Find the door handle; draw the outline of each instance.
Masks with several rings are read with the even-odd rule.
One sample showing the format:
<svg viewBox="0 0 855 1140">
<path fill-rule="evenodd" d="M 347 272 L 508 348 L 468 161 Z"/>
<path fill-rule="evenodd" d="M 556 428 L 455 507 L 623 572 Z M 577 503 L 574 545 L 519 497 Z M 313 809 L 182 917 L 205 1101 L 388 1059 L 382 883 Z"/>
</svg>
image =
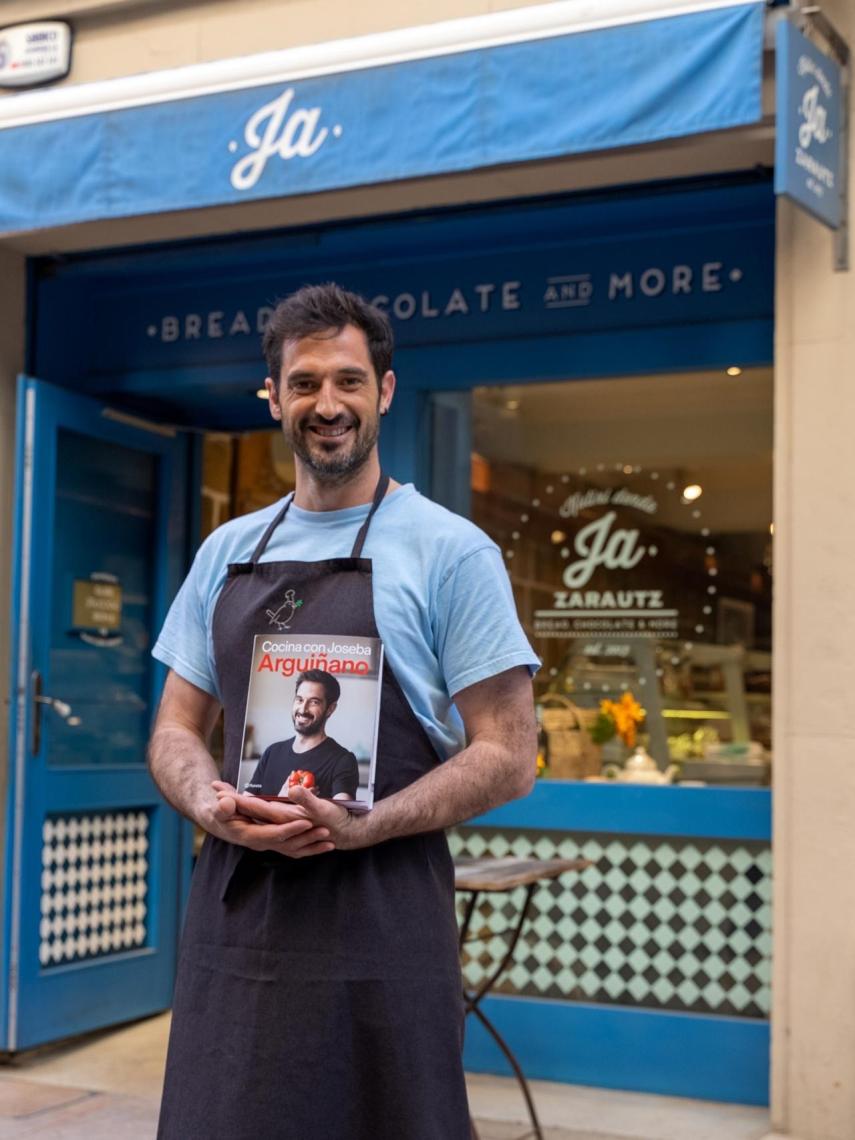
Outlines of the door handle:
<svg viewBox="0 0 855 1140">
<path fill-rule="evenodd" d="M 71 706 L 63 700 L 43 694 L 42 689 L 42 678 L 39 670 L 34 670 L 31 677 L 33 709 L 32 724 L 32 753 L 36 754 L 40 751 L 42 726 L 41 722 L 42 708 L 46 706 L 51 707 L 71 727 L 78 727 L 81 723 L 81 718 L 73 714 Z"/>
</svg>

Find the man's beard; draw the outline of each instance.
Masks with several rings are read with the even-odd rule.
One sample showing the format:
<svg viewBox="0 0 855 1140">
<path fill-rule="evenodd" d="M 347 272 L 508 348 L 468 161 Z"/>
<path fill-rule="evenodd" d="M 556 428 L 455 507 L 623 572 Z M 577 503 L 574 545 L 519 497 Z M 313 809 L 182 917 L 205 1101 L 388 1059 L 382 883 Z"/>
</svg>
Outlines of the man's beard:
<svg viewBox="0 0 855 1140">
<path fill-rule="evenodd" d="M 349 449 L 325 455 L 321 446 L 311 447 L 307 441 L 306 435 L 312 424 L 301 424 L 296 432 L 292 432 L 283 419 L 283 435 L 294 453 L 322 482 L 341 483 L 360 470 L 368 460 L 377 442 L 380 422 L 376 420 L 371 424 L 354 425 L 354 437 Z M 340 419 L 322 423 L 326 427 L 344 426 L 347 421 Z"/>
<path fill-rule="evenodd" d="M 296 719 L 292 718 L 295 730 L 297 734 L 305 737 L 309 736 L 320 735 L 324 730 L 327 718 L 327 716 L 314 720 L 307 724 L 301 725 L 297 723 Z"/>
</svg>

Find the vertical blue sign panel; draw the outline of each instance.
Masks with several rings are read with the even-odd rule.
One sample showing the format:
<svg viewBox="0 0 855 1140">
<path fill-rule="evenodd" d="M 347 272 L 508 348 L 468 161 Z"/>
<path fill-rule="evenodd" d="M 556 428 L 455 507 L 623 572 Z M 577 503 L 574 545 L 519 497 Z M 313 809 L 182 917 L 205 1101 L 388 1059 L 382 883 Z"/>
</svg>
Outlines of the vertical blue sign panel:
<svg viewBox="0 0 855 1140">
<path fill-rule="evenodd" d="M 782 20 L 777 27 L 776 54 L 777 126 L 774 192 L 789 197 L 820 221 L 834 229 L 839 227 L 841 218 L 840 172 L 841 156 L 841 81 L 839 65 L 807 39 L 790 20 Z"/>
</svg>

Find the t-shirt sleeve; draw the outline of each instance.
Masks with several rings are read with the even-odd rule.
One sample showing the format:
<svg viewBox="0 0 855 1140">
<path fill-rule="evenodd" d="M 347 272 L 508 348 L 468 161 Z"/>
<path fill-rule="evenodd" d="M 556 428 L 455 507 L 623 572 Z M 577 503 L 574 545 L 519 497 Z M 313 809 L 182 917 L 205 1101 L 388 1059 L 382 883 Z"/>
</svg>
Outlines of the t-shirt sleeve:
<svg viewBox="0 0 855 1140">
<path fill-rule="evenodd" d="M 439 585 L 436 605 L 437 649 L 448 692 L 451 697 L 468 686 L 517 666 L 526 666 L 533 676 L 541 664 L 529 643 L 519 621 L 508 575 L 497 548 L 491 544 L 482 546 L 459 559 Z"/>
<path fill-rule="evenodd" d="M 254 793 L 260 793 L 264 794 L 264 783 L 268 769 L 271 750 L 269 746 L 264 752 L 261 757 L 244 789 L 245 792 Z"/>
<path fill-rule="evenodd" d="M 218 699 L 220 695 L 210 653 L 208 579 L 210 575 L 210 542 L 202 545 L 185 580 L 174 599 L 152 652 L 154 657 L 168 666 L 186 680 Z"/>
<path fill-rule="evenodd" d="M 344 751 L 336 765 L 332 781 L 332 796 L 346 792 L 350 798 L 355 800 L 359 783 L 359 772 L 357 760 L 352 752 Z"/>
</svg>

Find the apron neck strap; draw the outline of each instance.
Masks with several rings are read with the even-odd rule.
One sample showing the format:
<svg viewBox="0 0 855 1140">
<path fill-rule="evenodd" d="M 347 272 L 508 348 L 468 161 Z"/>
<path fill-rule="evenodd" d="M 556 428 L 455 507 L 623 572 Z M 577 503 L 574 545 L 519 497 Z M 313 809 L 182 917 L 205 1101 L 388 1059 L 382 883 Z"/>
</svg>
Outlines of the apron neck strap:
<svg viewBox="0 0 855 1140">
<path fill-rule="evenodd" d="M 369 512 L 356 537 L 351 554 L 352 559 L 360 557 L 371 521 L 387 492 L 390 480 L 388 474 L 381 472 Z M 287 498 L 283 506 L 270 523 L 258 543 L 249 560 L 253 566 L 257 564 L 265 550 L 274 532 L 283 521 L 294 498 L 292 492 Z"/>
<path fill-rule="evenodd" d="M 283 506 L 270 523 L 258 543 L 250 558 L 250 563 L 254 566 L 258 563 L 268 544 L 271 537 L 276 529 L 283 521 L 294 498 L 293 492 L 287 497 Z"/>
<path fill-rule="evenodd" d="M 360 558 L 365 540 L 373 517 L 383 500 L 387 492 L 390 480 L 389 475 L 382 471 L 375 490 L 370 510 L 356 537 L 351 554 L 351 558 Z"/>
</svg>

